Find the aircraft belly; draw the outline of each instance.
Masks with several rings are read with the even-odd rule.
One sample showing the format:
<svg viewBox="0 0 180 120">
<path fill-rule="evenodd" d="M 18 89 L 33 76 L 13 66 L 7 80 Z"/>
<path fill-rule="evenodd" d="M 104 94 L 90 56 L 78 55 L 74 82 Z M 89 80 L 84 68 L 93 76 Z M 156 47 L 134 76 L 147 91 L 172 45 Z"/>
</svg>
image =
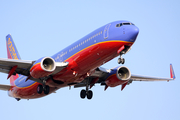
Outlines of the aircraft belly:
<svg viewBox="0 0 180 120">
<path fill-rule="evenodd" d="M 10 93 L 8 93 L 10 97 L 18 98 L 25 99 L 33 99 L 43 97 L 47 95 L 43 94 L 38 94 L 37 91 L 37 86 L 40 84 L 38 83 L 36 84 L 32 85 L 34 86 L 24 88 L 12 87 L 8 92 Z M 54 88 L 50 88 L 50 90 L 49 94 L 54 92 L 56 89 Z"/>
</svg>

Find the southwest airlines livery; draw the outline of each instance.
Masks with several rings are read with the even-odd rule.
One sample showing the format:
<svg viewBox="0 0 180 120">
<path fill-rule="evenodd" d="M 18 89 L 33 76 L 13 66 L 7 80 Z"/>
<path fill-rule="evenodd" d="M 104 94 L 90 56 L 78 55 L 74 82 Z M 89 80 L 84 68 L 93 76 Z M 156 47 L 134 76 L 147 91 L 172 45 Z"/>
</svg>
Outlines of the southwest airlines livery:
<svg viewBox="0 0 180 120">
<path fill-rule="evenodd" d="M 74 86 L 75 88 L 80 87 L 86 88 L 80 91 L 80 97 L 83 98 L 92 99 L 93 93 L 90 89 L 96 84 L 100 84 L 104 86 L 104 91 L 109 87 L 115 87 L 121 85 L 121 90 L 122 90 L 133 81 L 167 81 L 175 79 L 174 71 L 173 70 L 172 65 L 170 65 L 170 78 L 163 78 L 143 76 L 131 74 L 130 70 L 124 66 L 119 66 L 111 69 L 107 69 L 99 67 L 119 55 L 118 64 L 125 64 L 125 59 L 121 56 L 127 53 L 131 48 L 137 37 L 140 30 L 131 22 L 123 20 L 124 21 L 118 21 L 107 24 L 101 27 L 79 40 L 62 50 L 52 56 L 48 57 L 43 57 L 37 60 L 30 61 L 28 60 L 21 60 L 20 56 L 10 34 L 7 35 L 6 38 L 7 51 L 8 59 L 0 58 L 0 72 L 8 74 L 7 79 L 11 78 L 10 79 L 10 85 L 0 85 L 0 89 L 3 90 L 8 91 L 8 95 L 15 98 L 19 101 L 21 99 L 32 99 L 42 97 L 54 92 L 59 89 L 63 87 Z"/>
</svg>

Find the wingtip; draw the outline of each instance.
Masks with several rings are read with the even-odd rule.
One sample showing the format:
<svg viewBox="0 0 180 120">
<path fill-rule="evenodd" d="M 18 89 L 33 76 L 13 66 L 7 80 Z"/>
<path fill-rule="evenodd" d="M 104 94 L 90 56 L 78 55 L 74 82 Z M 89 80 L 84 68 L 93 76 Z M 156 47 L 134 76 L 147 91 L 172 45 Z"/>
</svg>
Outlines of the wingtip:
<svg viewBox="0 0 180 120">
<path fill-rule="evenodd" d="M 170 64 L 170 77 L 173 79 L 177 78 L 175 76 L 175 75 L 172 64 Z"/>
</svg>

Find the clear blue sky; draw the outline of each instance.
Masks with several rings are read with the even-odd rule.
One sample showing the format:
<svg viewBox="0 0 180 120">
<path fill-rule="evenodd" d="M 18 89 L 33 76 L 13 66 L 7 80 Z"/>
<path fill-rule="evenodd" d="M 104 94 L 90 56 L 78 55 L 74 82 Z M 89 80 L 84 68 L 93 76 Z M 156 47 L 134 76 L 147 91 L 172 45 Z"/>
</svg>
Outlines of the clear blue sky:
<svg viewBox="0 0 180 120">
<path fill-rule="evenodd" d="M 139 27 L 140 32 L 134 45 L 129 53 L 124 56 L 126 60 L 125 66 L 129 67 L 131 73 L 143 75 L 163 77 L 169 77 L 169 64 L 172 63 L 176 74 L 176 80 L 169 82 L 134 82 L 121 91 L 121 86 L 114 88 L 109 88 L 104 93 L 104 87 L 97 85 L 92 88 L 94 95 L 92 100 L 81 100 L 79 94 L 81 88 L 75 89 L 64 88 L 57 91 L 57 92 L 43 98 L 31 100 L 22 100 L 18 102 L 15 99 L 8 97 L 7 92 L 0 91 L 0 119 L 16 119 L 21 120 L 48 119 L 52 120 L 54 119 L 97 120 L 101 119 L 106 120 L 164 120 L 180 120 L 180 84 L 179 73 L 180 59 L 179 55 L 180 49 L 180 0 L 152 0 L 148 1 L 142 0 L 93 0 L 89 1 L 81 0 L 74 1 L 66 0 L 53 1 L 45 0 L 33 0 L 29 1 L 19 0 L 14 1 L 6 0 L 0 0 L 0 58 L 7 58 L 5 36 L 10 33 L 12 35 L 22 59 L 25 60 L 36 60 L 41 57 L 46 56 L 50 56 L 54 54 L 92 31 L 110 22 L 118 20 L 129 20 Z M 105 68 L 110 68 L 118 66 L 116 57 L 115 59 L 104 65 Z M 9 80 L 6 80 L 7 76 L 6 74 L 0 73 L 0 84 L 9 84 Z"/>
</svg>

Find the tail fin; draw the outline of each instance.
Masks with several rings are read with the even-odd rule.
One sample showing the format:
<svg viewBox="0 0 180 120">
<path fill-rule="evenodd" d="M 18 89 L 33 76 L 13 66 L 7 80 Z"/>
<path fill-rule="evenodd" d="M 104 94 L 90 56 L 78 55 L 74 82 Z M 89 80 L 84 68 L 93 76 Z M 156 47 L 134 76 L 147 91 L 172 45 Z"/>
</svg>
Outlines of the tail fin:
<svg viewBox="0 0 180 120">
<path fill-rule="evenodd" d="M 173 79 L 175 79 L 175 75 L 172 64 L 170 64 L 170 77 Z"/>
<path fill-rule="evenodd" d="M 21 59 L 19 54 L 14 43 L 12 38 L 10 34 L 9 33 L 6 37 L 7 53 L 9 59 Z"/>
<path fill-rule="evenodd" d="M 16 47 L 10 34 L 9 33 L 6 37 L 6 41 L 7 51 L 7 55 L 9 59 L 21 59 Z M 19 76 L 17 73 L 16 75 L 12 75 L 10 78 L 10 83 L 13 84 L 14 82 Z"/>
</svg>

